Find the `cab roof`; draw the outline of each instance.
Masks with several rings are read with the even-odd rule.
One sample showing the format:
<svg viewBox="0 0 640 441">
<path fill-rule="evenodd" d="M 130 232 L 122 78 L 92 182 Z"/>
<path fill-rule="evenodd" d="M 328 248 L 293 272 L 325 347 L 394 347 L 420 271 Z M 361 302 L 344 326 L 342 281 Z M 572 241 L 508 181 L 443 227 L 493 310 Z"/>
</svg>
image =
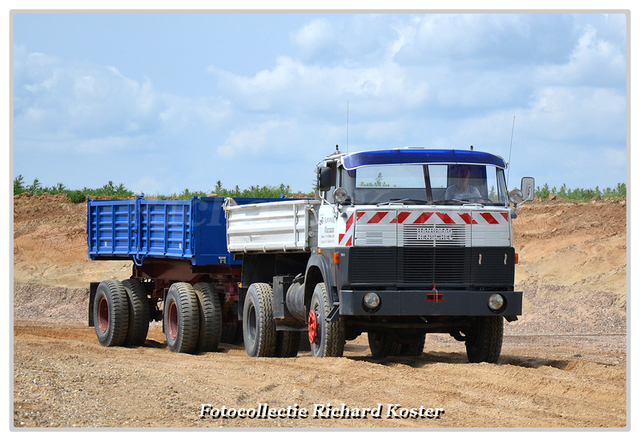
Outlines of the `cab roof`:
<svg viewBox="0 0 640 441">
<path fill-rule="evenodd" d="M 503 169 L 507 167 L 503 158 L 495 155 L 483 152 L 468 150 L 440 150 L 408 148 L 406 149 L 376 150 L 372 151 L 358 152 L 345 155 L 341 158 L 345 169 L 350 170 L 365 166 L 374 165 L 415 164 L 445 163 L 450 164 L 465 164 L 492 165 Z"/>
</svg>

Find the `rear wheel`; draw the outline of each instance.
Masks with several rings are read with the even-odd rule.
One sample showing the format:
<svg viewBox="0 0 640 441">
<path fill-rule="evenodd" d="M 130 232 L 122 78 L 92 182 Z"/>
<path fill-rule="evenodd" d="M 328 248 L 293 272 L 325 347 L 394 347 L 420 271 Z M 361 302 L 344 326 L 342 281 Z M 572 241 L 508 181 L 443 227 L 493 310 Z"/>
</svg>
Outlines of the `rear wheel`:
<svg viewBox="0 0 640 441">
<path fill-rule="evenodd" d="M 124 344 L 126 346 L 139 346 L 144 344 L 148 333 L 150 316 L 150 311 L 148 297 L 141 281 L 134 279 L 123 280 L 122 284 L 128 296 L 129 312 L 129 321 L 127 335 Z"/>
<path fill-rule="evenodd" d="M 400 349 L 400 356 L 419 356 L 423 354 L 426 336 L 425 334 L 420 334 L 422 335 L 408 342 L 403 342 Z"/>
<path fill-rule="evenodd" d="M 474 363 L 485 362 L 492 363 L 496 363 L 500 356 L 503 338 L 503 334 L 504 322 L 502 316 L 490 316 L 486 317 L 478 317 L 473 326 L 466 331 L 466 349 L 469 362 Z"/>
<path fill-rule="evenodd" d="M 301 332 L 297 331 L 277 331 L 276 336 L 276 344 L 275 357 L 296 357 L 300 346 Z"/>
<path fill-rule="evenodd" d="M 389 356 L 396 356 L 400 354 L 401 349 L 401 345 L 397 342 L 395 340 L 389 332 L 383 331 L 370 331 L 368 334 L 368 339 L 369 345 L 372 355 L 372 357 L 377 359 Z"/>
<path fill-rule="evenodd" d="M 172 352 L 191 353 L 195 352 L 200 330 L 200 316 L 197 295 L 193 287 L 187 283 L 180 282 L 172 284 L 165 298 L 163 316 L 164 326 L 168 347 Z"/>
<path fill-rule="evenodd" d="M 198 283 L 193 286 L 198 299 L 200 316 L 200 328 L 198 341 L 196 347 L 196 352 L 208 352 L 217 350 L 219 344 L 221 339 L 222 321 L 220 299 L 213 285 L 209 283 Z"/>
<path fill-rule="evenodd" d="M 275 355 L 276 349 L 276 336 L 275 321 L 273 317 L 273 292 L 271 286 L 265 283 L 255 283 L 250 285 L 245 298 L 243 313 L 243 334 L 245 349 L 248 355 L 252 357 L 271 357 Z"/>
<path fill-rule="evenodd" d="M 345 333 L 343 319 L 340 317 L 330 322 L 327 321 L 332 306 L 324 281 L 316 285 L 311 299 L 309 316 L 308 317 L 308 332 L 311 351 L 313 356 L 318 357 L 342 357 L 345 343 Z"/>
<path fill-rule="evenodd" d="M 100 283 L 96 291 L 94 302 L 93 311 L 94 325 L 96 334 L 101 345 L 106 346 L 116 346 L 123 345 L 127 337 L 127 333 L 129 324 L 129 308 L 127 294 L 122 284 L 116 280 L 110 279 Z"/>
</svg>

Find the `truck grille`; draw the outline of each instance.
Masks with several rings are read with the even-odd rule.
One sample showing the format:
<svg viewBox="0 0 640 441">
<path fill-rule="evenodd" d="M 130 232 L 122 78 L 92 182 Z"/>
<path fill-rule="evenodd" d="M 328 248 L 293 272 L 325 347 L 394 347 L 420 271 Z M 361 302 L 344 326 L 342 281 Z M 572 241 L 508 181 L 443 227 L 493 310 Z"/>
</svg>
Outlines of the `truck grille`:
<svg viewBox="0 0 640 441">
<path fill-rule="evenodd" d="M 465 257 L 465 248 L 461 247 L 455 248 L 403 248 L 398 251 L 397 272 L 397 283 L 464 283 Z"/>
<path fill-rule="evenodd" d="M 514 249 L 505 247 L 417 247 L 353 247 L 349 249 L 348 279 L 347 283 L 352 285 L 385 286 L 411 286 L 430 287 L 433 283 L 444 286 L 469 288 L 476 287 L 513 286 L 514 276 Z"/>
</svg>

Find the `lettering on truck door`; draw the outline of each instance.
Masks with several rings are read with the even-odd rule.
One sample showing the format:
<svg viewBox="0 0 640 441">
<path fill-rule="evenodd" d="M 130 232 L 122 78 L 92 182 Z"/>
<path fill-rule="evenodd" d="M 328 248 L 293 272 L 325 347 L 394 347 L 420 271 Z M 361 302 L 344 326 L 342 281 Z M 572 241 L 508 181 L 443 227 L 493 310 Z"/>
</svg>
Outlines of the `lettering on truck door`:
<svg viewBox="0 0 640 441">
<path fill-rule="evenodd" d="M 334 215 L 334 210 L 332 206 L 328 205 L 324 205 L 320 207 L 318 215 L 318 247 L 335 247 L 337 243 L 337 231 L 338 223 L 336 218 Z"/>
</svg>

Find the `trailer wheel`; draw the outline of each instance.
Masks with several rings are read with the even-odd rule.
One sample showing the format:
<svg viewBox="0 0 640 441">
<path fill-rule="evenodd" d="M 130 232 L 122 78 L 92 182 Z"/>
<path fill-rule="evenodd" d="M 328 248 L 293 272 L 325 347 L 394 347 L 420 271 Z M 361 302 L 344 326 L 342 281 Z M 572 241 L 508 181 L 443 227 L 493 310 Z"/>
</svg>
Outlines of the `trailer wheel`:
<svg viewBox="0 0 640 441">
<path fill-rule="evenodd" d="M 248 355 L 252 357 L 271 357 L 275 355 L 276 347 L 276 336 L 275 321 L 273 317 L 273 292 L 271 287 L 265 283 L 255 283 L 250 285 L 245 298 L 242 324 L 245 349 Z"/>
<path fill-rule="evenodd" d="M 97 337 L 101 345 L 109 347 L 122 345 L 126 340 L 129 322 L 129 310 L 127 294 L 122 284 L 116 280 L 110 279 L 100 283 L 96 291 L 93 310 L 94 326 Z"/>
<path fill-rule="evenodd" d="M 406 343 L 402 343 L 401 346 L 399 356 L 419 356 L 423 354 L 426 336 L 425 334 L 421 334 L 421 336 L 411 341 Z"/>
<path fill-rule="evenodd" d="M 475 324 L 468 330 L 466 344 L 467 355 L 469 362 L 474 363 L 485 362 L 492 363 L 496 363 L 500 356 L 503 338 L 503 332 L 504 324 L 502 316 L 490 316 L 486 317 L 478 317 Z"/>
<path fill-rule="evenodd" d="M 296 357 L 298 353 L 300 345 L 301 336 L 301 332 L 297 331 L 277 331 L 276 336 L 276 344 L 275 357 Z"/>
<path fill-rule="evenodd" d="M 330 322 L 326 320 L 331 310 L 332 305 L 324 282 L 321 282 L 316 285 L 311 298 L 308 327 L 310 346 L 312 355 L 316 357 L 342 357 L 345 343 L 345 336 L 344 323 L 342 317 Z"/>
<path fill-rule="evenodd" d="M 200 328 L 200 316 L 197 295 L 193 287 L 189 283 L 180 282 L 172 284 L 165 298 L 163 316 L 164 326 L 168 347 L 172 352 L 191 353 L 195 351 L 198 340 Z"/>
<path fill-rule="evenodd" d="M 144 286 L 139 280 L 133 279 L 128 279 L 121 282 L 128 296 L 129 312 L 129 321 L 127 335 L 124 344 L 126 346 L 140 346 L 144 344 L 148 333 L 150 316 L 150 311 L 148 298 Z"/>
<path fill-rule="evenodd" d="M 401 345 L 395 341 L 389 332 L 383 331 L 370 331 L 368 334 L 368 339 L 369 345 L 372 355 L 372 357 L 378 359 L 389 356 L 396 356 L 400 355 Z"/>
<path fill-rule="evenodd" d="M 217 350 L 220 342 L 222 329 L 222 320 L 220 299 L 213 285 L 209 283 L 198 283 L 193 286 L 198 298 L 200 317 L 200 328 L 198 341 L 196 348 L 196 352 L 208 352 Z"/>
</svg>

